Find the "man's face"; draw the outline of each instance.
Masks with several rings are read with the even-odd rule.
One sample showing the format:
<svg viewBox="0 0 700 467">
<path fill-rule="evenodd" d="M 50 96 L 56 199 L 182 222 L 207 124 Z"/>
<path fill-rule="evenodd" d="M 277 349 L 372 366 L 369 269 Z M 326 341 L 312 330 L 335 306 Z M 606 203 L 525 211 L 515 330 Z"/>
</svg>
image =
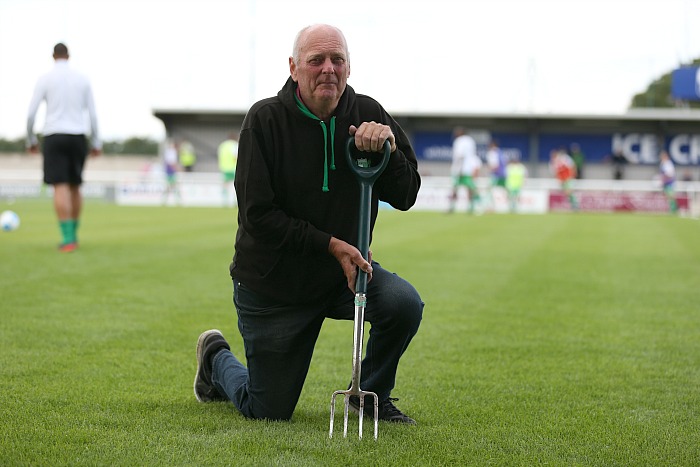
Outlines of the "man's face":
<svg viewBox="0 0 700 467">
<path fill-rule="evenodd" d="M 321 28 L 308 31 L 300 44 L 299 63 L 295 63 L 290 56 L 290 71 L 292 79 L 298 83 L 302 99 L 312 112 L 322 109 L 328 111 L 333 111 L 345 89 L 350 72 L 346 48 L 342 37 L 336 30 L 328 28 Z"/>
</svg>

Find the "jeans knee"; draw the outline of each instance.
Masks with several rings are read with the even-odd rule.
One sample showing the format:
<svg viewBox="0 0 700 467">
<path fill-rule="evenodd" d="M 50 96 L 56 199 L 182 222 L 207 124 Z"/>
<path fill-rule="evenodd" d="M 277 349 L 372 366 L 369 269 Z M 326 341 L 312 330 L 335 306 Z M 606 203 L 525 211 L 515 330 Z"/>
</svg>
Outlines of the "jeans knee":
<svg viewBox="0 0 700 467">
<path fill-rule="evenodd" d="M 393 293 L 386 296 L 382 303 L 380 314 L 391 322 L 391 326 L 395 328 L 403 328 L 407 334 L 414 335 L 417 331 L 422 319 L 424 303 L 413 287 L 409 286 L 401 289 L 395 289 Z"/>
<path fill-rule="evenodd" d="M 418 329 L 422 320 L 424 306 L 424 302 L 416 294 L 416 298 L 412 300 L 407 300 L 402 307 L 402 315 L 406 322 L 407 326 L 411 329 L 414 334 Z"/>
</svg>

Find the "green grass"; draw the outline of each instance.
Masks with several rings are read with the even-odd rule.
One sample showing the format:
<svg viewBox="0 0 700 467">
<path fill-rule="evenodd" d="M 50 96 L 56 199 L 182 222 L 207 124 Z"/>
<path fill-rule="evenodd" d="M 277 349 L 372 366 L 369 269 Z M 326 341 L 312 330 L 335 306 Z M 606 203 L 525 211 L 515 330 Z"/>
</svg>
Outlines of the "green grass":
<svg viewBox="0 0 700 467">
<path fill-rule="evenodd" d="M 397 405 L 419 421 L 416 427 L 380 424 L 379 441 L 372 441 L 368 424 L 365 438 L 327 439 L 331 391 L 345 387 L 351 372 L 352 323 L 329 321 L 325 323 L 301 399 L 292 422 L 249 421 L 225 403 L 199 404 L 191 393 L 198 333 L 213 326 L 223 330 L 236 354 L 242 354 L 227 268 L 234 246 L 235 210 L 120 207 L 90 201 L 86 206 L 79 251 L 70 255 L 57 253 L 58 228 L 49 202 L 23 201 L 11 206 L 23 218 L 20 231 L 0 234 L 0 465 L 560 465 L 700 465 L 700 223 L 666 216 L 624 215 L 467 216 L 461 214 L 381 212 L 373 246 L 374 258 L 414 283 L 426 303 L 423 325 L 402 361 L 394 396 L 401 398 Z"/>
</svg>

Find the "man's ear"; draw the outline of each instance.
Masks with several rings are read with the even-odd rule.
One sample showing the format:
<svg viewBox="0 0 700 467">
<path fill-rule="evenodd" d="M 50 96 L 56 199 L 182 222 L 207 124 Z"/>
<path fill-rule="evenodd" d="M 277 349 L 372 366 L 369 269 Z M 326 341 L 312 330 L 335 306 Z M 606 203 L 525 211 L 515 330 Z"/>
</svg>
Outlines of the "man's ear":
<svg viewBox="0 0 700 467">
<path fill-rule="evenodd" d="M 293 81 L 297 82 L 296 71 L 297 73 L 296 63 L 295 65 L 293 57 L 289 57 L 289 61 L 290 73 L 291 76 Z"/>
</svg>

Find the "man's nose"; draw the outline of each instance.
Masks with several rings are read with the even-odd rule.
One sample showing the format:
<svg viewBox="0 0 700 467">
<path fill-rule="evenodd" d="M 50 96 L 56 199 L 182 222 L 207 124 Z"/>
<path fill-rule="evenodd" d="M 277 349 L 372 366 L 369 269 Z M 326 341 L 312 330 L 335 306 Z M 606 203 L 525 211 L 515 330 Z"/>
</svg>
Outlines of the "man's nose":
<svg viewBox="0 0 700 467">
<path fill-rule="evenodd" d="M 334 65 L 332 60 L 328 57 L 324 62 L 322 69 L 322 72 L 327 74 L 334 73 L 335 71 Z"/>
</svg>

